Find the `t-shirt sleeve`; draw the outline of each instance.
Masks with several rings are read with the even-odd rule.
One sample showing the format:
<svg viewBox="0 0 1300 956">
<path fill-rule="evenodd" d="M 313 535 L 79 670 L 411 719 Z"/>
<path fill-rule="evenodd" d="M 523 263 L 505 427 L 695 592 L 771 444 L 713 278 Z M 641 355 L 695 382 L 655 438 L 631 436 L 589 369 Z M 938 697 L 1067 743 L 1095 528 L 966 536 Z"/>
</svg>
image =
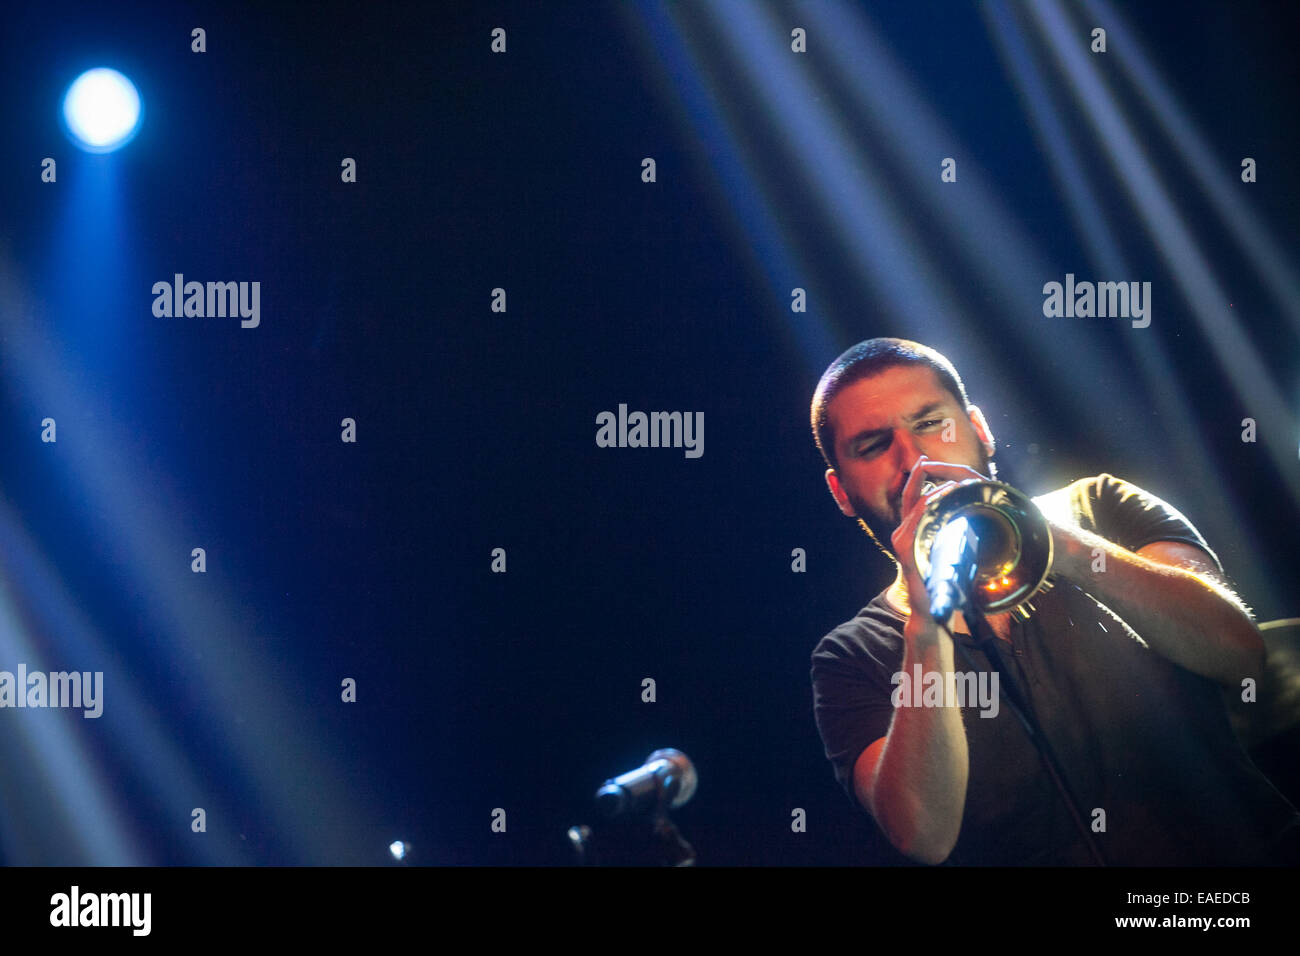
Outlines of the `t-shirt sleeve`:
<svg viewBox="0 0 1300 956">
<path fill-rule="evenodd" d="M 1129 482 L 1104 473 L 1097 476 L 1076 481 L 1062 492 L 1045 497 L 1049 505 L 1043 509 L 1061 508 L 1068 512 L 1063 515 L 1083 528 L 1134 552 L 1156 541 L 1178 541 L 1194 545 L 1204 551 L 1212 560 L 1219 573 L 1223 575 L 1223 565 L 1200 533 L 1185 516 L 1170 504 Z"/>
<path fill-rule="evenodd" d="M 893 714 L 891 699 L 893 690 L 892 673 L 887 666 L 861 648 L 853 649 L 855 642 L 840 640 L 833 632 L 819 643 L 811 658 L 811 673 L 816 723 L 836 779 L 854 804 L 859 805 L 853 790 L 853 768 L 862 752 L 872 743 L 887 734 Z"/>
</svg>

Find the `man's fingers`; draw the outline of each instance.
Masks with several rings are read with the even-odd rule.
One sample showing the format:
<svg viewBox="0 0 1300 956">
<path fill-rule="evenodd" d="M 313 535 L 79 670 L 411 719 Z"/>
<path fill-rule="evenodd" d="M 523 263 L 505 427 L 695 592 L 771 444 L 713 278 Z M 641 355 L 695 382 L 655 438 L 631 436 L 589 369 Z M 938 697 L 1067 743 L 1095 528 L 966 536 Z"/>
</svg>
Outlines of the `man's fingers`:
<svg viewBox="0 0 1300 956">
<path fill-rule="evenodd" d="M 892 537 L 895 555 L 904 565 L 905 569 L 914 566 L 912 551 L 916 528 L 923 509 L 915 508 L 907 513 Z"/>
<path fill-rule="evenodd" d="M 937 461 L 928 458 L 918 464 L 918 468 L 924 471 L 925 475 L 958 481 L 974 478 L 987 479 L 987 476 L 968 466 Z"/>
<path fill-rule="evenodd" d="M 961 481 L 973 478 L 988 480 L 988 476 L 982 474 L 968 466 L 933 460 L 921 454 L 914 464 L 902 492 L 899 508 L 900 516 L 908 514 L 923 494 L 923 488 L 926 481 L 932 479 L 940 479 L 946 481 Z M 931 482 L 941 486 L 941 480 Z"/>
<path fill-rule="evenodd" d="M 958 482 L 951 480 L 947 480 L 923 494 L 918 494 L 911 508 L 904 513 L 900 524 L 891 537 L 895 556 L 903 565 L 905 576 L 910 573 L 917 574 L 914 557 L 915 537 L 920 518 L 924 513 L 929 500 L 942 494 Z M 916 468 L 909 480 L 909 485 L 923 469 L 923 465 Z"/>
<path fill-rule="evenodd" d="M 899 505 L 900 517 L 908 514 L 920 495 L 925 473 L 924 467 L 928 462 L 924 455 L 920 455 L 914 464 L 902 492 Z"/>
</svg>

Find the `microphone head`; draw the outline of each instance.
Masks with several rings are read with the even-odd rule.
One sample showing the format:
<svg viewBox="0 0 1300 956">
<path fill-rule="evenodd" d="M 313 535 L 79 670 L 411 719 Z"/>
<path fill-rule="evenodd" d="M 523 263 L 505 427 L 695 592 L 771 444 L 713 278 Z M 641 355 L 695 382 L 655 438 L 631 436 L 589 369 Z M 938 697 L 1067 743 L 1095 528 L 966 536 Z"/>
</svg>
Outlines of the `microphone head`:
<svg viewBox="0 0 1300 956">
<path fill-rule="evenodd" d="M 654 751 L 641 767 L 607 781 L 597 792 L 595 800 L 599 812 L 606 818 L 652 814 L 684 805 L 694 794 L 698 781 L 694 766 L 686 755 L 674 749 L 669 748 Z"/>
<path fill-rule="evenodd" d="M 607 783 L 598 790 L 595 799 L 596 807 L 602 816 L 608 819 L 612 819 L 623 814 L 628 809 L 630 801 L 623 787 L 612 783 Z"/>
<path fill-rule="evenodd" d="M 693 796 L 698 784 L 697 773 L 690 759 L 683 752 L 671 748 L 667 748 L 654 751 L 647 760 L 647 764 L 659 760 L 665 760 L 670 767 L 665 771 L 668 775 L 666 789 L 670 807 L 677 808 L 688 802 Z"/>
</svg>

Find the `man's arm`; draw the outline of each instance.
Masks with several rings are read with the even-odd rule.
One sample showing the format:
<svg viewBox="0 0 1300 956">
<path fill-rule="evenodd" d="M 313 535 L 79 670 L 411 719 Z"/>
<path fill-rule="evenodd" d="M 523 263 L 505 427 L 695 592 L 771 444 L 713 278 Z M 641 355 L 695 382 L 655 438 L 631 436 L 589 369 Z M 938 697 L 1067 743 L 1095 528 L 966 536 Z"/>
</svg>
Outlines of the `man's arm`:
<svg viewBox="0 0 1300 956">
<path fill-rule="evenodd" d="M 1054 546 L 1053 572 L 1095 596 L 1132 627 L 1152 649 L 1180 666 L 1225 685 L 1238 686 L 1244 677 L 1258 677 L 1264 664 L 1265 644 L 1246 608 L 1234 594 L 1215 579 L 1215 567 L 1202 549 L 1184 542 L 1158 541 L 1131 552 L 1093 533 L 1048 519 Z"/>
<path fill-rule="evenodd" d="M 922 863 L 939 864 L 951 854 L 960 833 L 969 778 L 969 749 L 960 709 L 955 706 L 896 707 L 886 736 L 872 743 L 856 761 L 853 775 L 854 791 L 897 849 Z M 930 615 L 928 594 L 913 557 L 916 527 L 929 499 L 942 491 L 940 486 L 923 493 L 923 483 L 933 478 L 951 481 L 983 476 L 965 466 L 929 461 L 922 454 L 914 465 L 900 499 L 901 522 L 890 538 L 906 590 L 909 613 L 903 631 L 902 673 L 909 674 L 919 665 L 923 672 L 953 673 L 955 648 L 950 634 Z"/>
<path fill-rule="evenodd" d="M 853 770 L 853 789 L 860 803 L 870 812 L 893 845 L 903 854 L 922 863 L 938 864 L 948 857 L 956 843 L 962 822 L 969 772 L 968 745 L 959 707 L 896 707 L 887 735 L 875 741 L 858 757 Z M 913 616 L 906 626 L 902 672 L 911 674 L 918 663 L 924 672 L 952 673 L 954 649 L 951 637 L 931 619 L 926 623 Z"/>
</svg>

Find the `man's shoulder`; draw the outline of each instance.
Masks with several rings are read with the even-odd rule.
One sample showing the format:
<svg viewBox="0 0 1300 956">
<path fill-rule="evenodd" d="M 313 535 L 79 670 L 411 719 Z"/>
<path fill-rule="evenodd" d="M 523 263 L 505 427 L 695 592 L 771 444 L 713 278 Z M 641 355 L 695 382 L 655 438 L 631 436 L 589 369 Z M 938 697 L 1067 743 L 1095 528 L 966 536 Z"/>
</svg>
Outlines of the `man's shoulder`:
<svg viewBox="0 0 1300 956">
<path fill-rule="evenodd" d="M 1168 501 L 1132 482 L 1106 472 L 1074 481 L 1062 488 L 1032 499 L 1047 517 L 1058 522 L 1073 524 L 1115 542 L 1133 552 L 1154 541 L 1177 541 L 1189 543 L 1205 551 L 1221 570 L 1222 565 L 1217 556 L 1189 518 Z"/>
<path fill-rule="evenodd" d="M 1032 497 L 1033 501 L 1041 507 L 1045 505 L 1068 505 L 1074 503 L 1097 500 L 1108 493 L 1122 493 L 1129 489 L 1141 491 L 1136 485 L 1108 473 L 1103 473 L 1078 478 L 1057 489 Z"/>
<path fill-rule="evenodd" d="M 820 638 L 811 654 L 814 664 L 819 660 L 868 657 L 877 658 L 895 651 L 900 644 L 904 621 L 886 602 L 883 591 L 877 595 L 852 618 L 835 627 Z"/>
<path fill-rule="evenodd" d="M 1099 474 L 1077 478 L 1064 486 L 1031 498 L 1044 515 L 1057 522 L 1077 525 L 1106 537 L 1106 525 L 1122 514 L 1125 507 L 1161 507 L 1170 510 L 1166 504 L 1137 485 L 1104 471 Z"/>
<path fill-rule="evenodd" d="M 1129 480 L 1107 472 L 1078 478 L 1057 489 L 1032 497 L 1033 501 L 1041 507 L 1045 504 L 1071 504 L 1078 508 L 1104 500 L 1122 501 L 1131 498 L 1164 503 L 1151 492 Z"/>
</svg>

